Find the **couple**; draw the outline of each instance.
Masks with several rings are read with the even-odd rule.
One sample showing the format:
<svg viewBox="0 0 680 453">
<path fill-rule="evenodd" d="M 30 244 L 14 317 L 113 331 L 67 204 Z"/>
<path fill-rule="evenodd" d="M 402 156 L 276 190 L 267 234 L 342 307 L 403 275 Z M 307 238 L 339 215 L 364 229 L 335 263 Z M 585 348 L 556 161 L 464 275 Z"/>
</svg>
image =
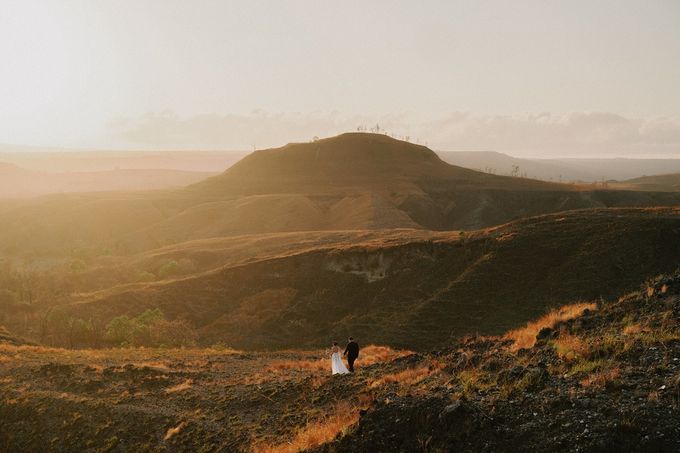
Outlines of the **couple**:
<svg viewBox="0 0 680 453">
<path fill-rule="evenodd" d="M 332 374 L 346 374 L 350 372 L 354 372 L 354 363 L 359 355 L 359 345 L 354 341 L 353 337 L 349 337 L 349 340 L 343 355 L 347 355 L 347 359 L 349 367 L 349 371 L 345 366 L 340 356 L 338 343 L 334 341 L 332 347 L 331 364 Z"/>
</svg>

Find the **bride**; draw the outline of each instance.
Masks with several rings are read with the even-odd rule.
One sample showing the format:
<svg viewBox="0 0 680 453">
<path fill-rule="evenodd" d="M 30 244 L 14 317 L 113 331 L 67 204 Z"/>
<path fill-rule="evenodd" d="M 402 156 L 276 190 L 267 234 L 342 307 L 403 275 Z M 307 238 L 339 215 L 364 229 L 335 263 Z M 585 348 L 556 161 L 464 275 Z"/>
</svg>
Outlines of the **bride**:
<svg viewBox="0 0 680 453">
<path fill-rule="evenodd" d="M 338 343 L 334 341 L 332 346 L 331 363 L 332 374 L 346 374 L 350 372 L 346 367 L 341 358 L 340 354 L 340 350 L 338 346 Z"/>
</svg>

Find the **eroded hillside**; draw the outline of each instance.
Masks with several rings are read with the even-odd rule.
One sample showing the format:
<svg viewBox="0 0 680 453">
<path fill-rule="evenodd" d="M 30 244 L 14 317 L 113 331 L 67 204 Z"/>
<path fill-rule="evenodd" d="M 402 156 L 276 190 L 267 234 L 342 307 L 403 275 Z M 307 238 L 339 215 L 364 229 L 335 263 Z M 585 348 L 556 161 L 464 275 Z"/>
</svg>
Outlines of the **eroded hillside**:
<svg viewBox="0 0 680 453">
<path fill-rule="evenodd" d="M 474 333 L 497 334 L 521 324 L 552 307 L 575 300 L 608 297 L 633 289 L 646 275 L 676 270 L 680 253 L 680 210 L 652 209 L 588 210 L 526 219 L 496 228 L 470 233 L 437 233 L 407 241 L 402 237 L 392 244 L 375 239 L 362 244 L 339 244 L 229 265 L 172 280 L 124 285 L 78 296 L 79 300 L 61 309 L 78 317 L 110 319 L 121 314 L 135 316 L 147 309 L 159 308 L 170 318 L 186 318 L 197 328 L 202 344 L 223 342 L 237 348 L 258 349 L 298 347 L 315 347 L 351 333 L 374 342 L 418 349 L 434 347 L 451 337 Z"/>
</svg>

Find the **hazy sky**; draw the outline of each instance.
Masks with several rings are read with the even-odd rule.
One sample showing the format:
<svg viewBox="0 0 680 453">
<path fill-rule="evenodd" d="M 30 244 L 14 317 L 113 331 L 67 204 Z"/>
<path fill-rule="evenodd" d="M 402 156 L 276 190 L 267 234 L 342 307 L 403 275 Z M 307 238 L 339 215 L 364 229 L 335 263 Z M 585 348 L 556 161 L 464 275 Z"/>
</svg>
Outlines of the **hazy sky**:
<svg viewBox="0 0 680 453">
<path fill-rule="evenodd" d="M 129 148 L 244 148 L 269 146 L 341 132 L 378 121 L 394 133 L 416 137 L 437 149 L 496 149 L 522 155 L 616 154 L 621 155 L 680 155 L 680 1 L 676 0 L 386 1 L 73 0 L 0 0 L 0 143 Z"/>
</svg>

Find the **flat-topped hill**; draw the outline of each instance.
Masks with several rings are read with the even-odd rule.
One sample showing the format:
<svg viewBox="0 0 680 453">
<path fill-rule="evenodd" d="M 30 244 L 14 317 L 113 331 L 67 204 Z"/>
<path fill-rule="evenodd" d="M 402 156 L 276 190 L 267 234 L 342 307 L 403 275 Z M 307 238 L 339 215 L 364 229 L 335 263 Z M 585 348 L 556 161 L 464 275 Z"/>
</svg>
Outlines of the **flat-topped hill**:
<svg viewBox="0 0 680 453">
<path fill-rule="evenodd" d="M 448 164 L 440 159 L 435 152 L 424 146 L 411 143 L 380 134 L 358 133 L 347 133 L 307 143 L 291 143 L 282 147 L 257 151 L 250 154 L 221 174 L 196 184 L 193 189 L 210 193 L 237 194 L 297 192 L 314 193 L 327 192 L 343 187 L 382 188 L 386 190 L 412 183 L 414 191 L 429 183 L 471 185 L 481 187 L 571 190 L 570 186 L 554 184 L 538 181 L 492 175 Z"/>
<path fill-rule="evenodd" d="M 400 228 L 438 230 L 472 230 L 501 224 L 524 217 L 584 208 L 669 206 L 680 205 L 680 192 L 605 190 L 483 173 L 447 164 L 428 148 L 377 134 L 351 133 L 307 143 L 299 143 L 252 153 L 221 174 L 182 189 L 126 193 L 120 192 L 62 195 L 19 201 L 0 201 L 0 250 L 14 250 L 40 254 L 61 254 L 76 250 L 92 253 L 105 250 L 115 254 L 126 254 L 191 240 L 262 233 L 345 230 L 371 230 Z"/>
</svg>

